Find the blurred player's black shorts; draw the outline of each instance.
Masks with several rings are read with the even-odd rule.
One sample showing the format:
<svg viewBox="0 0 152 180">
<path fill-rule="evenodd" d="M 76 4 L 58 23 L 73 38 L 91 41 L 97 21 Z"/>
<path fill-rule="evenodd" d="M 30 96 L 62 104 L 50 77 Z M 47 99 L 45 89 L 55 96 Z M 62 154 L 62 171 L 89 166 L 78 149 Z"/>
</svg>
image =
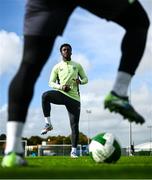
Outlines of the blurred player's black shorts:
<svg viewBox="0 0 152 180">
<path fill-rule="evenodd" d="M 113 20 L 119 16 L 120 16 L 123 11 L 128 8 L 128 6 L 132 4 L 136 0 L 28 0 L 26 5 L 26 9 L 24 27 L 24 34 L 27 35 L 39 35 L 48 36 L 61 35 L 67 22 L 70 15 L 77 6 L 81 7 L 98 16 L 102 18 L 104 18 L 108 20 Z"/>
</svg>

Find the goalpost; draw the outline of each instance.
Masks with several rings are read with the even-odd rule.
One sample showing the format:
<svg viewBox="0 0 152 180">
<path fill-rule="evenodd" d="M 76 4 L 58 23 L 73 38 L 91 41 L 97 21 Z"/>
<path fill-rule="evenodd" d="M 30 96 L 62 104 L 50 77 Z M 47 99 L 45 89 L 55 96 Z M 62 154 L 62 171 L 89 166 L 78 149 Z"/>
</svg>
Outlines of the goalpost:
<svg viewBox="0 0 152 180">
<path fill-rule="evenodd" d="M 6 144 L 6 140 L 0 140 L 0 156 L 4 155 L 4 151 Z M 27 140 L 22 140 L 23 147 L 24 151 L 24 156 L 27 156 Z"/>
<path fill-rule="evenodd" d="M 70 144 L 48 144 L 42 143 L 42 145 L 38 145 L 36 149 L 37 149 L 37 156 L 69 156 L 71 152 L 71 149 L 72 145 Z M 6 140 L 0 140 L 0 156 L 3 156 L 4 154 L 4 152 L 6 144 Z M 24 155 L 25 157 L 29 155 L 28 153 L 29 149 L 29 146 L 27 146 L 27 140 L 22 140 L 22 142 L 24 150 Z M 79 144 L 77 147 L 77 152 L 79 156 L 82 156 L 83 154 L 83 150 L 82 145 Z"/>
<path fill-rule="evenodd" d="M 43 145 L 39 145 L 38 148 L 38 156 L 69 156 L 70 154 L 72 145 L 68 144 L 41 144 Z M 77 148 L 77 152 L 79 156 L 82 156 L 82 145 L 78 145 Z"/>
</svg>

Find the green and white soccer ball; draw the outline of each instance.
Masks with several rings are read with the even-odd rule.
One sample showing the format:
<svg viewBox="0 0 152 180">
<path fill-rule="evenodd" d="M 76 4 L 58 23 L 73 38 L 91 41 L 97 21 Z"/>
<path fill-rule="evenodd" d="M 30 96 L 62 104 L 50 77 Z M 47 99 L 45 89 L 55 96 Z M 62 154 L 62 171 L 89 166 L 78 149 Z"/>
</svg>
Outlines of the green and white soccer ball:
<svg viewBox="0 0 152 180">
<path fill-rule="evenodd" d="M 111 163 L 115 163 L 120 159 L 121 155 L 121 147 L 120 145 L 113 134 L 109 133 L 101 133 L 92 138 L 91 143 L 89 145 L 89 151 L 90 155 L 93 159 L 96 162 L 101 163 L 99 162 Z"/>
</svg>

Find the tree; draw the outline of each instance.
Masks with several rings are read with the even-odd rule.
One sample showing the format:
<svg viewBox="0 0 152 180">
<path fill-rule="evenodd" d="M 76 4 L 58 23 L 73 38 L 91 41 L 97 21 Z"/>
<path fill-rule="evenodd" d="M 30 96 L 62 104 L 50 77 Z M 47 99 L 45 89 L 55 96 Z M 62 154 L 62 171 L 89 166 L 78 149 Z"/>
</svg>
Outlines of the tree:
<svg viewBox="0 0 152 180">
<path fill-rule="evenodd" d="M 24 137 L 21 139 L 26 140 L 27 140 L 27 145 L 35 145 L 42 144 L 42 141 L 46 141 L 49 144 L 71 144 L 71 135 L 65 136 L 57 135 L 59 136 L 49 136 L 46 138 L 42 138 L 38 136 L 32 136 L 29 138 Z M 84 135 L 81 131 L 79 134 L 79 140 L 78 144 L 85 145 L 88 143 L 88 139 L 86 135 Z M 1 134 L 0 137 L 0 139 L 6 139 L 6 135 L 5 134 Z"/>
<path fill-rule="evenodd" d="M 84 145 L 88 144 L 88 137 L 81 132 L 79 134 L 79 144 Z"/>
<path fill-rule="evenodd" d="M 31 136 L 29 140 L 28 138 L 28 145 L 37 145 L 42 143 L 43 139 L 41 137 L 37 136 Z"/>
</svg>

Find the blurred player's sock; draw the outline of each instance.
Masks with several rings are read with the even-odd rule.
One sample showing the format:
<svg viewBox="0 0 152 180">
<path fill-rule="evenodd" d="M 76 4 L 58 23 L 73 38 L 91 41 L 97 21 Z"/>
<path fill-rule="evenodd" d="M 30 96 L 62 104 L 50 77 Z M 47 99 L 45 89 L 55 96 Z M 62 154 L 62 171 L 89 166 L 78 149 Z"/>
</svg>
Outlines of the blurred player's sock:
<svg viewBox="0 0 152 180">
<path fill-rule="evenodd" d="M 51 124 L 51 120 L 50 116 L 48 117 L 44 117 L 46 125 L 47 124 Z"/>
<path fill-rule="evenodd" d="M 122 96 L 127 96 L 128 88 L 131 81 L 132 76 L 129 74 L 125 72 L 118 71 L 116 79 L 113 87 L 112 90 L 114 92 L 118 95 L 124 97 Z"/>
<path fill-rule="evenodd" d="M 24 152 L 21 140 L 22 140 L 22 134 L 24 123 L 22 122 L 13 121 L 9 121 L 8 120 L 6 129 L 7 133 L 6 146 L 5 150 L 5 154 L 8 154 L 10 152 L 15 152 L 21 154 Z"/>
</svg>

